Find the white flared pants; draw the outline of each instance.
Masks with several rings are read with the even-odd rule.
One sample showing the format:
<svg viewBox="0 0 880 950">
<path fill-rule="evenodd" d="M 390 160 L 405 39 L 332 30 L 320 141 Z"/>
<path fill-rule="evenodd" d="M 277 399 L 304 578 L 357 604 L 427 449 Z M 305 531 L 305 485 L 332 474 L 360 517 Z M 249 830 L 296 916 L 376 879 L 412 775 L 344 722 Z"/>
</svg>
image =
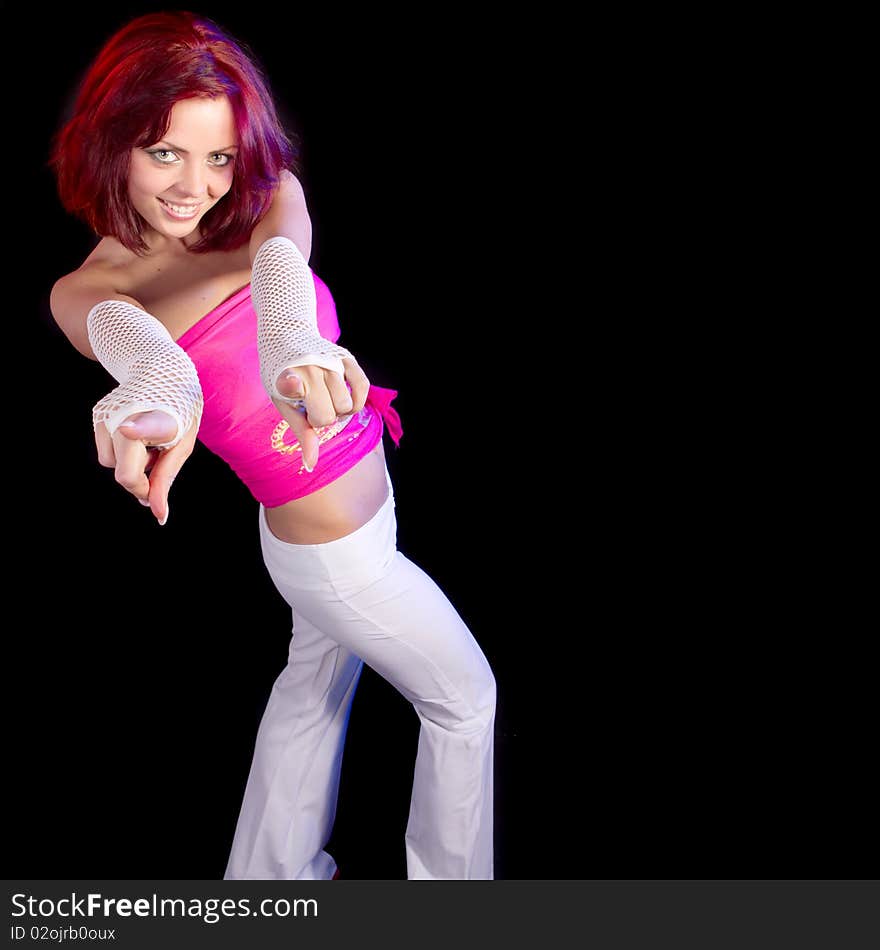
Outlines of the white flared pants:
<svg viewBox="0 0 880 950">
<path fill-rule="evenodd" d="M 257 733 L 254 755 L 224 879 L 325 879 L 333 877 L 337 863 L 324 849 L 335 820 L 342 756 L 350 708 L 364 661 L 411 702 L 421 722 L 405 843 L 408 879 L 493 879 L 493 763 L 496 684 L 486 657 L 453 606 L 432 579 L 397 550 L 394 494 L 389 476 L 387 500 L 373 518 L 355 532 L 328 543 L 299 545 L 280 540 L 269 531 L 262 504 L 258 514 L 263 559 L 274 584 L 293 610 L 293 629 L 288 663 L 275 682 Z"/>
</svg>

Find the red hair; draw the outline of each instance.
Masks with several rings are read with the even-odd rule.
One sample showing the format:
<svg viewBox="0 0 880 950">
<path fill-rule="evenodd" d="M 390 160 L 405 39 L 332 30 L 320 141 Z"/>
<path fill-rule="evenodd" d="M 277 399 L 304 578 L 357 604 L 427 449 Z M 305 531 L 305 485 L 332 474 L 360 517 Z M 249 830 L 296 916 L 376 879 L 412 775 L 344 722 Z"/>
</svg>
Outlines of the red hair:
<svg viewBox="0 0 880 950">
<path fill-rule="evenodd" d="M 49 163 L 55 173 L 60 200 L 65 210 L 83 219 L 99 236 L 112 235 L 137 255 L 149 250 L 141 235 L 144 221 L 129 200 L 127 187 L 131 149 L 151 145 L 162 139 L 170 126 L 172 106 L 184 98 L 229 96 L 239 143 L 230 193 L 204 215 L 201 223 L 202 239 L 188 249 L 195 253 L 234 249 L 244 244 L 269 206 L 282 170 L 294 166 L 297 151 L 278 118 L 265 76 L 255 57 L 212 20 L 183 10 L 142 15 L 128 23 L 107 41 L 80 82 L 70 117 L 54 135 Z"/>
</svg>

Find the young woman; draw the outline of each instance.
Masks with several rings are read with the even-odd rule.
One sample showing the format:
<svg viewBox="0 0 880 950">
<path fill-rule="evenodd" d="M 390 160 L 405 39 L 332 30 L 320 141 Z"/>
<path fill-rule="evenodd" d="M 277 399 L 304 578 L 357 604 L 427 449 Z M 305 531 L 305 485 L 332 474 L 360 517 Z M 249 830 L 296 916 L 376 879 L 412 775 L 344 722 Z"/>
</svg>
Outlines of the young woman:
<svg viewBox="0 0 880 950">
<path fill-rule="evenodd" d="M 118 383 L 93 409 L 98 460 L 165 525 L 171 485 L 198 439 L 230 464 L 259 503 L 258 524 L 265 567 L 294 614 L 288 663 L 275 682 L 260 727 L 226 872 L 226 879 L 318 879 L 339 876 L 335 861 L 324 849 L 332 831 L 349 710 L 364 661 L 411 701 L 421 722 L 405 843 L 408 879 L 491 879 L 493 875 L 493 741 L 496 687 L 492 671 L 477 642 L 438 586 L 396 548 L 395 504 L 381 441 L 385 425 L 396 442 L 402 434 L 390 391 L 371 386 L 352 354 L 335 343 L 340 334 L 330 290 L 308 267 L 312 229 L 301 185 L 293 173 L 293 147 L 279 122 L 263 70 L 222 27 L 207 18 L 181 10 L 138 16 L 107 41 L 82 79 L 70 115 L 56 134 L 51 159 L 63 207 L 83 219 L 100 239 L 80 267 L 56 281 L 49 300 L 54 318 L 76 349 L 105 366 Z"/>
</svg>

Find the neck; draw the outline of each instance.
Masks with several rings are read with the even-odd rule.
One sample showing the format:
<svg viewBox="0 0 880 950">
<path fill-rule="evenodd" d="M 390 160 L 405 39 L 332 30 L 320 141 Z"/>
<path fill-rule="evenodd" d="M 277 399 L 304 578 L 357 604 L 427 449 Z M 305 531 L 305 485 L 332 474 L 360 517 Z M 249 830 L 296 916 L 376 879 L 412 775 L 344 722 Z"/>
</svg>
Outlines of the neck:
<svg viewBox="0 0 880 950">
<path fill-rule="evenodd" d="M 144 234 L 144 239 L 150 247 L 150 253 L 174 255 L 185 255 L 189 253 L 188 248 L 197 243 L 201 238 L 201 234 L 198 230 L 182 238 L 169 237 L 151 229 L 148 233 Z"/>
</svg>

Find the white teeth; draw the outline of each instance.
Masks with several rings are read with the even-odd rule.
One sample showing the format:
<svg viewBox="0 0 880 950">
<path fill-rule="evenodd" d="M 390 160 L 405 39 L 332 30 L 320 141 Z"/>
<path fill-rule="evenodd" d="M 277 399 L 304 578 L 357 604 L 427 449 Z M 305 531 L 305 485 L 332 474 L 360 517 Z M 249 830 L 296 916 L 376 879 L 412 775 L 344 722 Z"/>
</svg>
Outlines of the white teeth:
<svg viewBox="0 0 880 950">
<path fill-rule="evenodd" d="M 163 199 L 159 199 L 162 203 L 172 210 L 176 214 L 181 216 L 190 217 L 194 216 L 198 210 L 198 206 L 194 208 L 190 207 L 173 205 Z"/>
</svg>

